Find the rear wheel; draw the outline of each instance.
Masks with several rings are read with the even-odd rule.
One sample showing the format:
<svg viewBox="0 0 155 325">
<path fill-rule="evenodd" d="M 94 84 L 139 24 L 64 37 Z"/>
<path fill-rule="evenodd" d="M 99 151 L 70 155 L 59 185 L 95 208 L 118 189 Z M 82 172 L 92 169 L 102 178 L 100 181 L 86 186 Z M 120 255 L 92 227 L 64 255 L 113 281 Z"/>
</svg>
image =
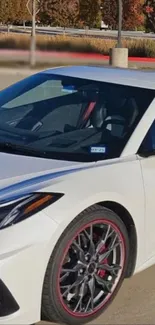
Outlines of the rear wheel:
<svg viewBox="0 0 155 325">
<path fill-rule="evenodd" d="M 81 324 L 89 322 L 100 315 L 114 298 L 120 287 L 124 278 L 128 257 L 129 245 L 127 232 L 125 226 L 116 214 L 109 210 L 96 205 L 88 209 L 81 214 L 70 224 L 61 237 L 53 253 L 49 262 L 44 282 L 42 306 L 43 312 L 49 320 L 71 324 Z"/>
</svg>

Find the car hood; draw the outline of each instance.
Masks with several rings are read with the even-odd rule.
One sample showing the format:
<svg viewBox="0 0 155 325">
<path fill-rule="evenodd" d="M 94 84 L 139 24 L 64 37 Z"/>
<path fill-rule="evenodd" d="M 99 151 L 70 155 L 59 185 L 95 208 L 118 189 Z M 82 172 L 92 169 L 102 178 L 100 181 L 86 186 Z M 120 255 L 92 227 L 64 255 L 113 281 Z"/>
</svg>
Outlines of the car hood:
<svg viewBox="0 0 155 325">
<path fill-rule="evenodd" d="M 46 159 L 17 155 L 0 153 L 0 204 L 4 203 L 11 200 L 17 199 L 22 196 L 28 194 L 46 187 L 57 180 L 61 177 L 81 170 L 82 169 L 89 168 L 89 166 L 92 166 L 92 163 L 83 163 Z"/>
<path fill-rule="evenodd" d="M 93 168 L 121 163 L 125 161 L 133 160 L 137 159 L 135 155 L 129 157 L 125 157 L 113 159 L 97 162 L 85 163 L 64 161 L 31 157 L 27 156 L 9 154 L 0 152 L 0 204 L 3 204 L 9 201 L 12 201 L 36 191 L 40 191 L 44 189 L 61 181 L 64 177 L 75 173 Z"/>
</svg>

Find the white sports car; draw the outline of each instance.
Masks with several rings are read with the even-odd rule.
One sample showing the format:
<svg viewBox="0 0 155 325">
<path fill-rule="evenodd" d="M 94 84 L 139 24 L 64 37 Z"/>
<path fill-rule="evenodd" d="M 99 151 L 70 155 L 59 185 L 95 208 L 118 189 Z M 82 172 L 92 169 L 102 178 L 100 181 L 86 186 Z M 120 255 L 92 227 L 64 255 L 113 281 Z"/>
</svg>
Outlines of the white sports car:
<svg viewBox="0 0 155 325">
<path fill-rule="evenodd" d="M 42 319 L 62 323 L 78 325 L 88 322 L 99 316 L 112 301 L 116 295 L 124 279 L 130 277 L 155 263 L 155 107 L 155 73 L 94 67 L 65 67 L 45 71 L 29 77 L 0 92 L 0 324 L 30 324 L 38 322 Z"/>
</svg>

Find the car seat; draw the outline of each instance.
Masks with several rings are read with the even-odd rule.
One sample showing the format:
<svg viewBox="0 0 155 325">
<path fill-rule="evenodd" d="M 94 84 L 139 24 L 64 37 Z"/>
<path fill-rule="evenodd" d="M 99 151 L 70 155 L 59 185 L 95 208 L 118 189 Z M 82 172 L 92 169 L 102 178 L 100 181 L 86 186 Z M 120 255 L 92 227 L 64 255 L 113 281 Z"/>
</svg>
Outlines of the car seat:
<svg viewBox="0 0 155 325">
<path fill-rule="evenodd" d="M 126 132 L 129 128 L 131 128 L 135 121 L 138 115 L 138 108 L 136 102 L 134 98 L 130 98 L 123 101 L 122 102 L 122 106 L 116 109 L 112 108 L 109 109 L 108 112 L 109 113 L 106 119 L 105 120 L 105 126 L 111 133 L 111 135 L 119 137 L 122 137 Z M 116 116 L 116 112 L 118 113 Z M 109 124 L 108 122 L 109 120 Z"/>
<path fill-rule="evenodd" d="M 90 124 L 88 125 L 97 129 L 100 128 L 102 128 L 102 126 L 107 116 L 107 109 L 105 103 L 103 101 L 99 100 L 96 104 L 93 111 L 92 112 L 88 123 Z"/>
</svg>

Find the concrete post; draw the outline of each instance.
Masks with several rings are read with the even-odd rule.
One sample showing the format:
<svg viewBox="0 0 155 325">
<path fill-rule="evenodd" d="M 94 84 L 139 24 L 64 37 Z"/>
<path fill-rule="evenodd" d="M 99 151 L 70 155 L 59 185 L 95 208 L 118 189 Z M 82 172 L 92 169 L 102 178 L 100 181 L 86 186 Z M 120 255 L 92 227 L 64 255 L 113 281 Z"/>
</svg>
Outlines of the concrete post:
<svg viewBox="0 0 155 325">
<path fill-rule="evenodd" d="M 124 68 L 128 68 L 128 49 L 126 48 L 114 48 L 110 49 L 110 57 L 109 64 L 113 66 L 114 67 Z"/>
<path fill-rule="evenodd" d="M 35 66 L 36 62 L 36 0 L 32 0 L 32 27 L 31 38 L 30 55 L 30 66 L 33 67 Z"/>
</svg>

